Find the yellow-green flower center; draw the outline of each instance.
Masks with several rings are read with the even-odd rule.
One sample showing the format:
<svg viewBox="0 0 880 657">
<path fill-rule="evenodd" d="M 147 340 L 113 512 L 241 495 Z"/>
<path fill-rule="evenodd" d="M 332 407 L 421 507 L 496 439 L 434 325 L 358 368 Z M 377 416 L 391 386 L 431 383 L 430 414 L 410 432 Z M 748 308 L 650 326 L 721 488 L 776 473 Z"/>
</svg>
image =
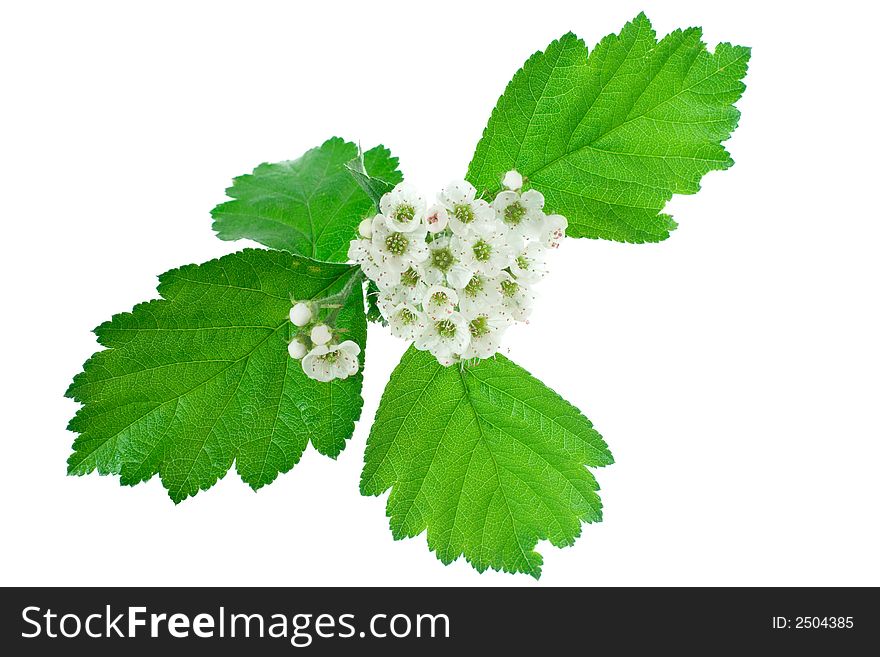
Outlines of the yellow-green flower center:
<svg viewBox="0 0 880 657">
<path fill-rule="evenodd" d="M 467 224 L 471 223 L 475 217 L 472 207 L 468 204 L 456 204 L 453 209 L 453 215 L 461 222 Z"/>
<path fill-rule="evenodd" d="M 506 207 L 504 211 L 504 221 L 509 224 L 516 226 L 522 221 L 527 211 L 525 207 L 518 201 L 515 202 Z"/>
<path fill-rule="evenodd" d="M 396 220 L 403 223 L 408 223 L 412 221 L 415 215 L 415 209 L 412 205 L 406 204 L 401 204 L 395 209 L 394 215 Z"/>
<path fill-rule="evenodd" d="M 456 325 L 450 320 L 439 320 L 435 325 L 438 334 L 443 338 L 447 338 L 447 339 L 455 337 L 456 333 Z"/>
<path fill-rule="evenodd" d="M 519 290 L 519 286 L 516 282 L 509 280 L 504 280 L 501 284 L 502 293 L 506 297 L 510 298 L 514 296 Z"/>
<path fill-rule="evenodd" d="M 454 256 L 450 248 L 446 247 L 434 249 L 431 254 L 431 265 L 444 272 L 449 270 L 455 262 Z"/>
<path fill-rule="evenodd" d="M 403 233 L 395 232 L 387 236 L 385 242 L 387 250 L 392 254 L 396 256 L 400 256 L 407 252 L 409 241 L 407 237 Z"/>
<path fill-rule="evenodd" d="M 402 324 L 406 325 L 410 325 L 416 321 L 416 316 L 413 312 L 406 308 L 402 308 L 398 313 L 398 317 Z"/>
<path fill-rule="evenodd" d="M 472 248 L 474 256 L 478 261 L 483 262 L 488 261 L 492 253 L 492 247 L 489 243 L 482 239 L 481 239 L 475 243 Z"/>
<path fill-rule="evenodd" d="M 490 329 L 487 317 L 485 316 L 479 316 L 470 322 L 469 327 L 471 335 L 475 338 L 483 337 L 489 333 Z"/>
<path fill-rule="evenodd" d="M 334 350 L 320 356 L 318 357 L 324 362 L 332 364 L 336 362 L 339 358 L 340 354 L 338 350 Z"/>
<path fill-rule="evenodd" d="M 415 287 L 420 280 L 420 275 L 411 267 L 401 275 L 401 280 L 402 284 L 408 287 Z"/>
<path fill-rule="evenodd" d="M 484 289 L 485 285 L 484 280 L 478 275 L 474 275 L 465 287 L 464 291 L 467 296 L 473 298 L 475 297 Z"/>
</svg>

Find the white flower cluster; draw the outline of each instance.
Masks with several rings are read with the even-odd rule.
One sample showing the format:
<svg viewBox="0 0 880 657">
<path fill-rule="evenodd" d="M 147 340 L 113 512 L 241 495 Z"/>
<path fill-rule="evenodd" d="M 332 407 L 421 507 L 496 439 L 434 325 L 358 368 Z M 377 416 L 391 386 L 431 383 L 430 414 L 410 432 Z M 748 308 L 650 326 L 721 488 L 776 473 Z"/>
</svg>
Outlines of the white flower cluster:
<svg viewBox="0 0 880 657">
<path fill-rule="evenodd" d="M 288 349 L 289 355 L 295 359 L 302 359 L 302 367 L 307 376 L 318 381 L 326 382 L 336 379 L 344 379 L 357 373 L 359 365 L 360 346 L 351 340 L 335 343 L 333 330 L 325 323 L 315 321 L 315 311 L 314 304 L 299 301 L 290 310 L 290 319 L 293 325 L 299 329 L 297 334 L 289 344 Z"/>
<path fill-rule="evenodd" d="M 543 213 L 544 197 L 533 188 L 522 192 L 523 178 L 514 170 L 503 177 L 504 188 L 490 203 L 477 197 L 477 190 L 466 181 L 455 181 L 443 189 L 431 207 L 409 184 L 401 183 L 380 199 L 380 214 L 360 222 L 359 237 L 351 242 L 348 255 L 380 289 L 379 309 L 395 336 L 413 341 L 417 349 L 430 351 L 443 366 L 469 359 L 490 357 L 498 350 L 503 332 L 515 321 L 526 321 L 533 301 L 532 285 L 546 275 L 545 251 L 558 246 L 568 225 L 564 216 Z"/>
</svg>

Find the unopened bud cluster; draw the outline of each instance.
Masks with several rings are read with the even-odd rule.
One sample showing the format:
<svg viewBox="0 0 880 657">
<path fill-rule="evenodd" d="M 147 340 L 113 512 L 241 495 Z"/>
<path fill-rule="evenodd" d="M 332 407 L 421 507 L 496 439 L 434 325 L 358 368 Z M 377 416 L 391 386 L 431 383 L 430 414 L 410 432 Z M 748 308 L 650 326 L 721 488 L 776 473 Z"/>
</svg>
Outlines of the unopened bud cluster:
<svg viewBox="0 0 880 657">
<path fill-rule="evenodd" d="M 527 320 L 534 297 L 532 286 L 546 275 L 545 252 L 560 245 L 568 222 L 561 214 L 545 214 L 543 194 L 533 189 L 522 191 L 523 177 L 514 170 L 503 176 L 504 189 L 490 201 L 477 198 L 477 190 L 467 181 L 455 181 L 444 188 L 430 207 L 413 187 L 403 182 L 380 199 L 380 214 L 360 222 L 359 237 L 351 242 L 348 255 L 380 289 L 378 305 L 394 336 L 413 341 L 417 349 L 430 351 L 444 366 L 468 359 L 489 358 L 499 349 L 502 335 L 511 324 Z"/>
<path fill-rule="evenodd" d="M 298 302 L 293 305 L 290 312 L 290 321 L 297 329 L 296 334 L 289 344 L 288 350 L 291 357 L 297 360 L 301 359 L 304 372 L 311 378 L 325 382 L 335 379 L 344 379 L 357 373 L 359 365 L 360 346 L 352 340 L 336 342 L 336 333 L 331 326 L 317 319 L 315 311 L 320 309 L 317 303 Z"/>
</svg>

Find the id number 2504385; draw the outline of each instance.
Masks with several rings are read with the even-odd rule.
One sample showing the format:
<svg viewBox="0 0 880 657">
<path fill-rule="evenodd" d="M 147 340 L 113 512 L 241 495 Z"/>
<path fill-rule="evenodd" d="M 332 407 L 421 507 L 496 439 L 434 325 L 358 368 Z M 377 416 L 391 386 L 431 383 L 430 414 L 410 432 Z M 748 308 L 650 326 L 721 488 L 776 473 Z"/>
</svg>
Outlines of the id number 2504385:
<svg viewBox="0 0 880 657">
<path fill-rule="evenodd" d="M 773 629 L 852 629 L 854 626 L 854 617 L 850 616 L 821 616 L 799 616 L 793 617 L 775 616 L 772 620 L 772 625 Z"/>
</svg>

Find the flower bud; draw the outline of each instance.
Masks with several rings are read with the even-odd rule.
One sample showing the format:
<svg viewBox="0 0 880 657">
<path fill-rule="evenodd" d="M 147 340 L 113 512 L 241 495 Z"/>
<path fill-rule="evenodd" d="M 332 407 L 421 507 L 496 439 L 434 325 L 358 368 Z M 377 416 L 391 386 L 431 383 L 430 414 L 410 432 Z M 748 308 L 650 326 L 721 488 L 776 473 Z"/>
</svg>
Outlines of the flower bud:
<svg viewBox="0 0 880 657">
<path fill-rule="evenodd" d="M 291 341 L 288 347 L 288 351 L 290 356 L 295 359 L 301 359 L 307 352 L 307 348 L 305 344 L 299 339 L 295 338 L 295 339 Z"/>
<path fill-rule="evenodd" d="M 432 233 L 438 233 L 444 230 L 447 226 L 449 222 L 448 211 L 441 205 L 437 204 L 428 209 L 425 221 L 428 231 Z"/>
<path fill-rule="evenodd" d="M 361 237 L 369 240 L 372 236 L 372 218 L 364 218 L 360 223 L 358 227 L 358 232 Z"/>
<path fill-rule="evenodd" d="M 511 170 L 505 174 L 502 180 L 502 184 L 506 189 L 513 190 L 519 190 L 523 184 L 523 178 L 521 174 L 515 170 Z"/>
<path fill-rule="evenodd" d="M 320 324 L 313 327 L 310 334 L 311 341 L 318 345 L 323 345 L 329 342 L 332 337 L 332 333 L 329 327 L 324 324 Z"/>
<path fill-rule="evenodd" d="M 293 324 L 299 327 L 304 326 L 310 322 L 312 318 L 312 312 L 310 307 L 306 303 L 299 302 L 293 306 L 290 312 L 290 319 Z"/>
</svg>

